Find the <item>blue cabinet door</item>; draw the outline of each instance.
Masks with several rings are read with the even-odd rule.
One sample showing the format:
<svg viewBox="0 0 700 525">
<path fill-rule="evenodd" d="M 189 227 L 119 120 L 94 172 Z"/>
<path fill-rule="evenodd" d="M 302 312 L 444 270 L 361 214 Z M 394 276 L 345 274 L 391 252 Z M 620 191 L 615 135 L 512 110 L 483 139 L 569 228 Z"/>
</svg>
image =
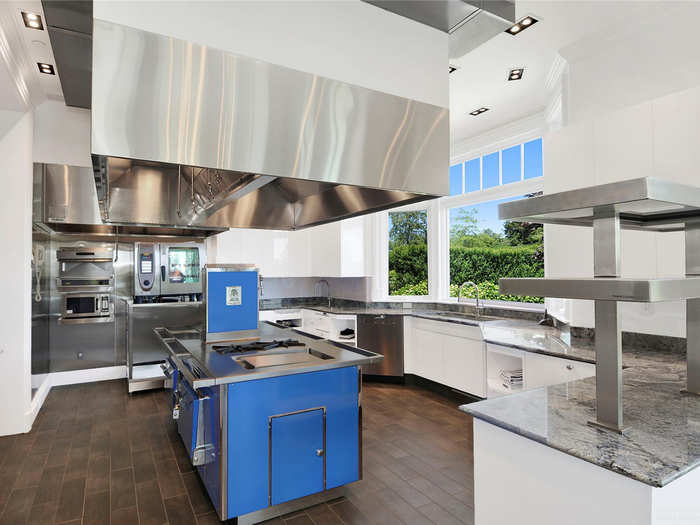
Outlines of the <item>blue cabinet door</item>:
<svg viewBox="0 0 700 525">
<path fill-rule="evenodd" d="M 288 415 L 274 416 L 270 419 L 270 447 L 271 501 L 273 505 L 322 491 L 324 487 L 324 411 L 320 408 Z"/>
</svg>

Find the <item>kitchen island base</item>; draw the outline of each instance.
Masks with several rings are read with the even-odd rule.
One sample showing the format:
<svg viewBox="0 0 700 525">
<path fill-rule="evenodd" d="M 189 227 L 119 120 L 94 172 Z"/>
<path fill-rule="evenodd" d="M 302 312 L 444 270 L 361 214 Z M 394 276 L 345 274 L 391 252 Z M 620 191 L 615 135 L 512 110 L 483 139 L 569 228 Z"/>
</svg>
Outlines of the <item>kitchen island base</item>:
<svg viewBox="0 0 700 525">
<path fill-rule="evenodd" d="M 580 525 L 601 524 L 630 525 L 684 525 L 700 523 L 700 501 L 697 497 L 697 488 L 700 484 L 700 469 L 693 470 L 662 487 L 654 487 L 575 457 L 479 419 L 474 419 L 474 441 L 475 525 L 495 525 L 515 523 L 522 525 Z"/>
<path fill-rule="evenodd" d="M 285 515 L 320 504 L 328 502 L 346 496 L 347 491 L 345 487 L 338 487 L 319 493 L 310 495 L 290 501 L 282 503 L 243 515 L 237 517 L 236 521 L 236 525 L 252 525 L 257 524 Z"/>
</svg>

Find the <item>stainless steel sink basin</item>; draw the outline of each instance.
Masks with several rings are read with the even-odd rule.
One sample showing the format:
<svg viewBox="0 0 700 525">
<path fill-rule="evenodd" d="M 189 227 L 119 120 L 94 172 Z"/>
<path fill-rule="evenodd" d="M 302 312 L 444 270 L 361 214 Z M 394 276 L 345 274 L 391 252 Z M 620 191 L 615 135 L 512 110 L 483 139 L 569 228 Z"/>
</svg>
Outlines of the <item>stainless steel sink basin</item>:
<svg viewBox="0 0 700 525">
<path fill-rule="evenodd" d="M 316 362 L 325 360 L 334 359 L 330 356 L 312 349 L 307 350 L 269 353 L 238 357 L 234 360 L 247 369 L 256 369 L 304 363 Z"/>
<path fill-rule="evenodd" d="M 443 311 L 439 312 L 424 312 L 425 315 L 448 318 L 461 319 L 477 322 L 480 321 L 486 321 L 495 320 L 499 318 L 488 316 L 482 315 L 478 316 L 471 314 L 457 312 Z M 416 312 L 419 314 L 422 312 Z"/>
</svg>

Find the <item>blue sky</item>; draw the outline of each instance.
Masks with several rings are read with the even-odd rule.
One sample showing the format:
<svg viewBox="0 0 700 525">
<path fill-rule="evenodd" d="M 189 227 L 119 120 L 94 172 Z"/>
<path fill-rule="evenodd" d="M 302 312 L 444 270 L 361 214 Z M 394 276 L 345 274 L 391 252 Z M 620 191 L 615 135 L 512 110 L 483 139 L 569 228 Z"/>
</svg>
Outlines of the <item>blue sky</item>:
<svg viewBox="0 0 700 525">
<path fill-rule="evenodd" d="M 521 199 L 525 196 L 518 196 L 499 200 L 491 201 L 463 207 L 469 209 L 477 209 L 476 217 L 478 221 L 478 227 L 479 231 L 490 229 L 495 232 L 499 233 L 503 233 L 503 221 L 498 220 L 498 204 Z M 462 208 L 454 208 L 450 210 L 450 226 L 451 228 L 457 218 L 459 213 Z"/>
</svg>

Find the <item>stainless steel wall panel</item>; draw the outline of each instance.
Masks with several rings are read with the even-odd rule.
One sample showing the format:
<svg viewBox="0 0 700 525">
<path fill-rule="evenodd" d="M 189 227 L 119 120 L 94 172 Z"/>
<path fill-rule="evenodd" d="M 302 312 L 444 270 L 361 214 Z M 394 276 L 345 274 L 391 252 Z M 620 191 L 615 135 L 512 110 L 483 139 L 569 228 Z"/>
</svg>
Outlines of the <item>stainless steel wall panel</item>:
<svg viewBox="0 0 700 525">
<path fill-rule="evenodd" d="M 92 168 L 82 168 L 73 166 L 54 164 L 45 164 L 44 179 L 45 196 L 44 222 L 49 223 L 102 224 L 95 185 L 93 172 Z"/>
<path fill-rule="evenodd" d="M 32 284 L 31 289 L 32 321 L 31 344 L 31 371 L 32 375 L 48 373 L 50 365 L 49 346 L 49 327 L 50 283 L 51 279 L 49 258 L 50 250 L 50 240 L 48 234 L 38 230 L 32 230 L 32 247 L 35 258 L 32 262 Z M 43 260 L 39 253 L 43 251 Z M 37 274 L 39 278 L 37 283 Z"/>
<path fill-rule="evenodd" d="M 95 19 L 94 23 L 92 123 L 92 150 L 95 154 L 267 175 L 435 195 L 448 194 L 449 130 L 447 109 L 313 75 L 176 39 Z"/>
<path fill-rule="evenodd" d="M 50 319 L 49 324 L 50 340 L 49 351 L 51 372 L 75 370 L 118 365 L 125 363 L 118 361 L 115 350 L 115 326 L 113 321 L 109 322 L 86 324 L 59 324 L 59 318 L 61 314 L 61 304 L 64 292 L 59 291 L 55 277 L 50 281 Z M 113 248 L 113 243 L 92 242 L 73 240 L 68 241 L 54 236 L 51 241 L 47 257 L 50 267 L 50 274 L 54 276 L 58 275 L 58 263 L 56 253 L 60 247 L 71 246 L 80 246 L 88 248 Z"/>
<path fill-rule="evenodd" d="M 203 324 L 204 310 L 201 302 L 182 302 L 174 303 L 129 304 L 128 311 L 129 332 L 128 337 L 129 361 L 131 365 L 135 365 L 157 361 L 164 361 L 167 357 L 167 351 L 153 331 L 156 327 L 164 327 L 182 329 L 191 328 Z"/>
</svg>

